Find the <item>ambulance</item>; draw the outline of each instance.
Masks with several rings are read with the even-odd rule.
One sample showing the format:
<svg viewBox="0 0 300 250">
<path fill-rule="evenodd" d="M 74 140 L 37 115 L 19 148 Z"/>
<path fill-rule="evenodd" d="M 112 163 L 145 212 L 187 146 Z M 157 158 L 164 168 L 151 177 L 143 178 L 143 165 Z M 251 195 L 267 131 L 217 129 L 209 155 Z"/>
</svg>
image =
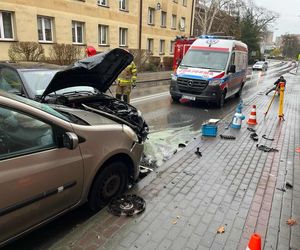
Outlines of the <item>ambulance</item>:
<svg viewBox="0 0 300 250">
<path fill-rule="evenodd" d="M 181 99 L 186 99 L 194 101 L 198 100 L 216 103 L 219 107 L 223 106 L 226 98 L 233 96 L 240 96 L 244 85 L 246 81 L 246 77 L 248 64 L 248 50 L 247 45 L 230 37 L 210 36 L 204 35 L 194 40 L 180 62 L 172 75 L 170 87 L 170 93 L 173 100 L 178 101 Z"/>
</svg>

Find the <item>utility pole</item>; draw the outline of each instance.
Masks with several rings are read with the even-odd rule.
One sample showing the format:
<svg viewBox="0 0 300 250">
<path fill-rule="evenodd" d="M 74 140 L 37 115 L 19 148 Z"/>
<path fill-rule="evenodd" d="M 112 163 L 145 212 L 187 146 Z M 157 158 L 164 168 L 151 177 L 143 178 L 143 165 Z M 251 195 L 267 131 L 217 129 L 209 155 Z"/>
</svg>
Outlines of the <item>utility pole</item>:
<svg viewBox="0 0 300 250">
<path fill-rule="evenodd" d="M 138 59 L 137 57 L 138 68 L 140 71 L 141 63 L 142 46 L 142 22 L 143 6 L 143 0 L 140 0 L 140 4 L 139 8 L 140 6 L 139 15 L 139 27 L 138 31 L 139 29 L 138 40 Z"/>
</svg>

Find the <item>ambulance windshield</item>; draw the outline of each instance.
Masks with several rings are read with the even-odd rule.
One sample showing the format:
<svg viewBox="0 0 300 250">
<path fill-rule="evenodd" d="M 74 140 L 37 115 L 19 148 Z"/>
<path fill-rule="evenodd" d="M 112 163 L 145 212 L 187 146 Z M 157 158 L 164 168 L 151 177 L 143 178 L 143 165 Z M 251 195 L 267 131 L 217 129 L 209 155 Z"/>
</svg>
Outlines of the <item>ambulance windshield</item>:
<svg viewBox="0 0 300 250">
<path fill-rule="evenodd" d="M 224 71 L 225 70 L 228 59 L 229 53 L 227 52 L 214 51 L 200 50 L 189 49 L 189 50 L 183 58 L 181 62 L 180 66 L 190 67 L 197 68 L 203 68 L 207 69 Z"/>
</svg>

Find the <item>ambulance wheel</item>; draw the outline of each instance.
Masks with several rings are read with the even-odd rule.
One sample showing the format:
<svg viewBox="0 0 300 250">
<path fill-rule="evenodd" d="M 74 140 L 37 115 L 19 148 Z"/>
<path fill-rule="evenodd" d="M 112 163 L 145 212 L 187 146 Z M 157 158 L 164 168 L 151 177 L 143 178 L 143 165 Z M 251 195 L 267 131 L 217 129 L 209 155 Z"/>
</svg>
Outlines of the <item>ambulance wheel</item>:
<svg viewBox="0 0 300 250">
<path fill-rule="evenodd" d="M 179 97 L 175 96 L 171 96 L 171 97 L 173 101 L 174 102 L 178 103 L 180 99 Z"/>
<path fill-rule="evenodd" d="M 222 92 L 222 93 L 219 100 L 218 99 L 217 105 L 220 109 L 221 108 L 224 106 L 226 93 L 224 92 Z"/>
<path fill-rule="evenodd" d="M 237 96 L 237 98 L 241 96 L 243 87 L 243 86 L 242 84 L 239 90 L 235 95 L 236 98 Z"/>
</svg>

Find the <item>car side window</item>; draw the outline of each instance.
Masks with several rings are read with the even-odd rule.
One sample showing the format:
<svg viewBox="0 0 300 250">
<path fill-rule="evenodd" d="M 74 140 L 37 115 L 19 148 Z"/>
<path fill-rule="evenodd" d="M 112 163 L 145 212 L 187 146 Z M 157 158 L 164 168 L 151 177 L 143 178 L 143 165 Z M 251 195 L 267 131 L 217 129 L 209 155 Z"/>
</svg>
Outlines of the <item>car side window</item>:
<svg viewBox="0 0 300 250">
<path fill-rule="evenodd" d="M 55 139 L 53 130 L 52 126 L 29 115 L 4 107 L 0 106 L 0 159 L 9 158 L 31 153 L 36 152 L 42 151 L 47 149 L 56 147 Z"/>
<path fill-rule="evenodd" d="M 4 90 L 4 91 L 20 94 L 22 93 L 22 82 L 17 72 L 9 68 L 2 67 L 4 68 L 0 68 L 0 89 Z"/>
</svg>

